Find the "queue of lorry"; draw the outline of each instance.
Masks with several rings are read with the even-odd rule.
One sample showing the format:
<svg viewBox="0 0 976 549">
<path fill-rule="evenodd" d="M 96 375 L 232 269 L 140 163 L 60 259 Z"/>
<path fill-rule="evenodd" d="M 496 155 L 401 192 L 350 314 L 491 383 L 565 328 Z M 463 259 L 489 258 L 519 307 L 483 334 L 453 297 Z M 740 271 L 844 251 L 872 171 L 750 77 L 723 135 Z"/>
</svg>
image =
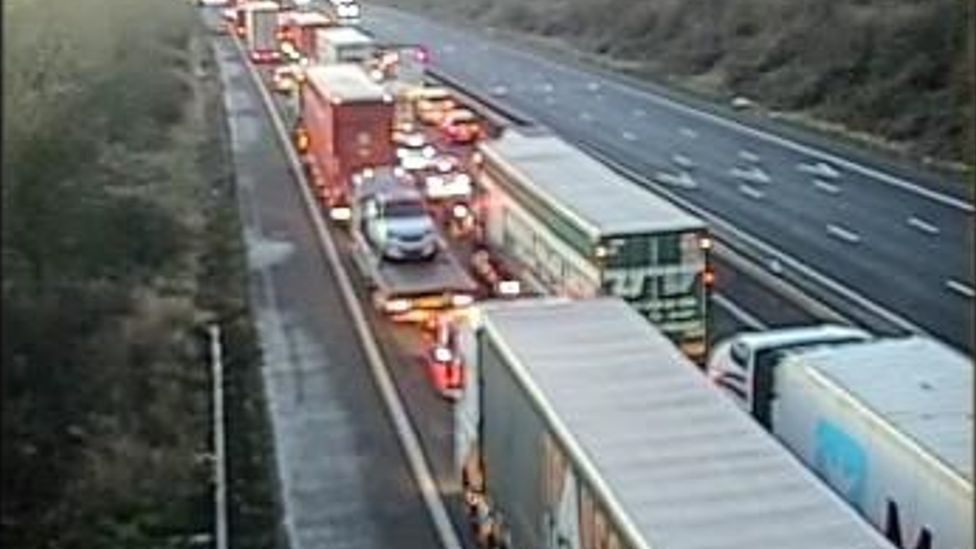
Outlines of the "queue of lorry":
<svg viewBox="0 0 976 549">
<path fill-rule="evenodd" d="M 299 107 L 292 139 L 324 216 L 348 236 L 348 252 L 371 292 L 371 304 L 395 321 L 416 322 L 433 333 L 426 357 L 436 388 L 454 401 L 456 476 L 476 540 L 485 547 L 657 548 L 738 547 L 973 549 L 972 436 L 972 360 L 926 337 L 880 338 L 851 326 L 810 326 L 738 334 L 708 349 L 711 238 L 705 221 L 644 190 L 552 133 L 532 126 L 496 128 L 482 115 L 485 107 L 444 86 L 428 84 L 423 71 L 429 56 L 421 45 L 384 44 L 356 26 L 360 9 L 289 7 L 269 2 L 240 2 L 228 11 L 229 30 L 241 38 L 253 63 L 287 61 Z M 268 20 L 275 47 L 268 55 Z"/>
</svg>

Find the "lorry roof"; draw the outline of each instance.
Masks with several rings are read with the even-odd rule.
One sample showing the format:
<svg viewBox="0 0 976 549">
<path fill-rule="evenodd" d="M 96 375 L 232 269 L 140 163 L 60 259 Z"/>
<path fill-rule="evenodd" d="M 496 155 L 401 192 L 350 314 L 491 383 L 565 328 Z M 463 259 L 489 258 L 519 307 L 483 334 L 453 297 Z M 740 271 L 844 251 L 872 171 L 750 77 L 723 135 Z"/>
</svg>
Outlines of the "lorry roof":
<svg viewBox="0 0 976 549">
<path fill-rule="evenodd" d="M 530 183 L 530 188 L 549 202 L 571 212 L 588 226 L 590 231 L 602 235 L 697 230 L 706 227 L 702 220 L 645 190 L 587 154 L 552 135 L 526 135 L 509 128 L 499 139 L 479 145 L 486 156 L 500 157 L 521 175 L 522 184 Z"/>
<path fill-rule="evenodd" d="M 271 10 L 278 11 L 279 7 L 278 3 L 273 1 L 253 1 L 245 3 L 243 6 L 246 10 L 258 11 L 262 11 Z"/>
<path fill-rule="evenodd" d="M 355 28 L 346 26 L 334 26 L 318 31 L 322 33 L 322 37 L 331 44 L 338 45 L 370 44 L 374 42 L 373 38 L 359 30 Z"/>
<path fill-rule="evenodd" d="M 310 11 L 296 11 L 291 13 L 291 21 L 295 24 L 304 26 L 305 25 L 315 25 L 319 24 L 326 25 L 331 24 L 331 20 L 326 16 L 320 12 Z"/>
<path fill-rule="evenodd" d="M 337 98 L 343 101 L 383 101 L 392 100 L 384 88 L 379 84 L 370 79 L 362 67 L 355 64 L 335 64 L 331 65 L 320 65 L 311 67 L 306 70 L 307 83 L 325 98 Z"/>
<path fill-rule="evenodd" d="M 734 336 L 735 340 L 741 342 L 754 351 L 785 346 L 789 346 L 799 343 L 815 341 L 829 341 L 860 336 L 864 339 L 870 339 L 870 334 L 860 329 L 847 326 L 824 324 L 826 325 L 780 328 L 768 331 L 740 333 Z"/>
<path fill-rule="evenodd" d="M 973 473 L 973 362 L 966 357 L 936 341 L 923 337 L 909 337 L 812 350 L 789 357 L 782 367 L 790 367 L 789 361 L 801 363 L 818 372 L 849 401 L 856 401 L 876 414 L 875 419 L 906 435 L 930 455 L 952 469 L 956 475 L 965 478 L 971 489 Z"/>
<path fill-rule="evenodd" d="M 758 425 L 715 389 L 666 337 L 617 297 L 567 302 L 540 300 L 538 306 L 486 306 L 483 316 L 485 330 L 499 346 L 519 384 L 523 385 L 552 432 L 604 500 L 620 511 L 611 513 L 625 531 L 634 533 L 625 545 L 673 549 L 713 547 L 769 547 L 803 549 L 883 548 L 889 545 Z"/>
</svg>

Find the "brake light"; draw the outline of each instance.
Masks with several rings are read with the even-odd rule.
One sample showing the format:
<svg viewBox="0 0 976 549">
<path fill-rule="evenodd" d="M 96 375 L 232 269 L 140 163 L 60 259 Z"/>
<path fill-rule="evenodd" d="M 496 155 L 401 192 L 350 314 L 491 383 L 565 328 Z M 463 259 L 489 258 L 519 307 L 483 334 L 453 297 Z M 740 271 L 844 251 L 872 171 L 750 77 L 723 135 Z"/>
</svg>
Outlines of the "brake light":
<svg viewBox="0 0 976 549">
<path fill-rule="evenodd" d="M 390 299 L 385 302 L 385 307 L 386 312 L 391 313 L 400 313 L 409 311 L 411 307 L 411 302 L 407 299 Z"/>
<path fill-rule="evenodd" d="M 296 132 L 296 147 L 300 153 L 305 153 L 308 149 L 310 144 L 310 140 L 307 131 L 301 128 Z"/>
<path fill-rule="evenodd" d="M 706 287 L 713 286 L 715 281 L 715 275 L 714 271 L 710 270 L 705 270 L 703 273 L 703 282 Z"/>
</svg>

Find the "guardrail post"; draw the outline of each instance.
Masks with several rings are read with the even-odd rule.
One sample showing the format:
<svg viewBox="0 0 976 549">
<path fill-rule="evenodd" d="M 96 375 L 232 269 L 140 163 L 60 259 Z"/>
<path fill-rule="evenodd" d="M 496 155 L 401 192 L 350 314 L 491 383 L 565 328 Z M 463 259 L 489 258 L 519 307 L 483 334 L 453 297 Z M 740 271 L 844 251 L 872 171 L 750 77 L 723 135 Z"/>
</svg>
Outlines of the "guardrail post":
<svg viewBox="0 0 976 549">
<path fill-rule="evenodd" d="M 208 330 L 210 341 L 210 353 L 212 373 L 213 392 L 212 396 L 214 409 L 213 419 L 214 425 L 213 433 L 215 477 L 215 523 L 216 549 L 228 549 L 227 522 L 227 496 L 224 411 L 222 349 L 220 341 L 220 326 L 215 323 L 208 326 Z"/>
</svg>

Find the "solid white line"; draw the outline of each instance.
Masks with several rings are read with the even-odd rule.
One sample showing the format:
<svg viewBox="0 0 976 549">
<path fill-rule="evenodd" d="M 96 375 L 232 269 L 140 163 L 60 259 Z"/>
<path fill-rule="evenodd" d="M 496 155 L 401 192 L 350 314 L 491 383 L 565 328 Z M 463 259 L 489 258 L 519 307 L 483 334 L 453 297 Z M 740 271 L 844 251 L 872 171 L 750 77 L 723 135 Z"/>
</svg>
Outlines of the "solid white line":
<svg viewBox="0 0 976 549">
<path fill-rule="evenodd" d="M 969 202 L 925 188 L 901 178 L 818 149 L 743 124 L 684 104 L 653 93 L 643 88 L 636 79 L 621 76 L 624 80 L 635 84 L 625 84 L 614 78 L 602 77 L 605 82 L 623 92 L 638 96 L 650 101 L 739 132 L 827 161 L 932 200 L 968 213 L 973 213 L 976 208 Z M 529 52 L 522 51 L 506 46 L 496 45 L 512 54 L 543 64 L 562 72 L 572 74 L 578 78 L 593 78 L 594 75 L 575 67 L 566 66 Z"/>
<path fill-rule="evenodd" d="M 855 232 L 834 224 L 828 224 L 826 227 L 828 234 L 850 243 L 855 244 L 860 242 L 860 236 Z"/>
<path fill-rule="evenodd" d="M 823 191 L 829 194 L 840 194 L 840 188 L 835 185 L 819 179 L 814 179 L 814 186 Z"/>
<path fill-rule="evenodd" d="M 933 224 L 915 216 L 908 217 L 907 224 L 925 233 L 932 235 L 936 235 L 940 233 L 938 227 Z"/>
<path fill-rule="evenodd" d="M 952 279 L 946 280 L 946 285 L 949 289 L 966 297 L 971 299 L 974 298 L 974 289 L 967 285 L 958 281 Z"/>
<path fill-rule="evenodd" d="M 759 200 L 764 197 L 764 193 L 754 188 L 747 185 L 740 185 L 738 188 L 739 192 L 755 200 Z"/>
<path fill-rule="evenodd" d="M 340 260 L 335 244 L 327 230 L 307 184 L 303 170 L 290 141 L 289 136 L 269 94 L 252 64 L 247 60 L 237 39 L 233 39 L 264 102 L 287 156 L 309 216 L 314 224 L 320 245 L 334 269 L 344 301 L 352 317 L 366 354 L 370 368 L 391 418 L 426 506 L 443 545 L 447 549 L 461 549 L 461 544 L 441 498 L 413 426 L 398 395 L 372 332 L 369 327 L 348 275 Z"/>
<path fill-rule="evenodd" d="M 711 300 L 717 305 L 728 311 L 735 318 L 752 329 L 761 330 L 766 330 L 769 326 L 755 316 L 748 312 L 732 301 L 723 295 L 716 292 L 711 294 Z"/>
</svg>

